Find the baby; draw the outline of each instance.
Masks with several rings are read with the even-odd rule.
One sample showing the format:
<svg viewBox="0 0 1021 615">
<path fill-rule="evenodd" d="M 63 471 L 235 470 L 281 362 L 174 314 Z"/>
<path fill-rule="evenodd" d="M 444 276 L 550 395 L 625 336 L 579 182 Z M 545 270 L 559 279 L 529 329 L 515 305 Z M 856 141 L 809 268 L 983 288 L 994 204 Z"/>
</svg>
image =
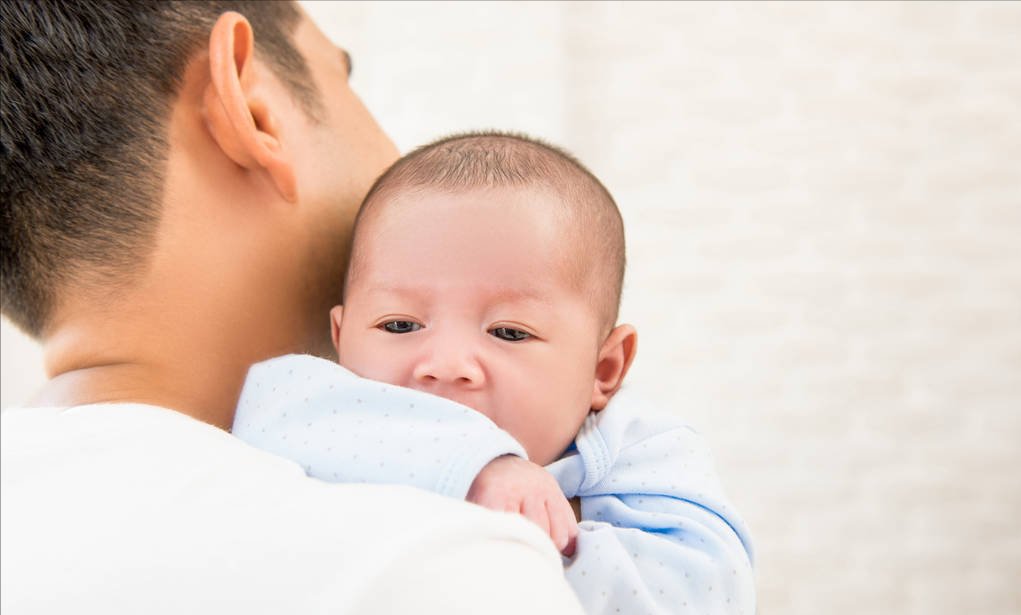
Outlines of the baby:
<svg viewBox="0 0 1021 615">
<path fill-rule="evenodd" d="M 596 178 L 567 153 L 522 136 L 489 133 L 454 136 L 426 146 L 401 159 L 378 180 L 366 198 L 356 220 L 343 303 L 331 311 L 332 333 L 341 367 L 310 357 L 285 357 L 253 367 L 239 405 L 233 432 L 251 443 L 299 462 L 309 474 L 326 480 L 409 484 L 525 516 L 538 524 L 567 556 L 566 572 L 588 612 L 755 612 L 748 540 L 744 525 L 728 506 L 697 434 L 675 419 L 639 411 L 636 402 L 613 400 L 637 351 L 634 327 L 616 324 L 624 267 L 624 228 L 613 198 Z M 567 499 L 580 500 L 580 525 Z"/>
</svg>

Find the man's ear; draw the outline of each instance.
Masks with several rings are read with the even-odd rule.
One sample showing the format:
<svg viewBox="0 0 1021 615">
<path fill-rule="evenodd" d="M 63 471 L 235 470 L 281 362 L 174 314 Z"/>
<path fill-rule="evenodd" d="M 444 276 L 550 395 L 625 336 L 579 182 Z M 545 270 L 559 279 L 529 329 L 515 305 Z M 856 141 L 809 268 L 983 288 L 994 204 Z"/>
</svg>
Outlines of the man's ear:
<svg viewBox="0 0 1021 615">
<path fill-rule="evenodd" d="M 605 408 L 610 399 L 619 389 L 628 371 L 635 356 L 637 348 L 637 333 L 634 327 L 625 324 L 615 327 L 607 337 L 599 351 L 595 371 L 595 379 L 591 407 L 593 411 L 599 411 Z"/>
<path fill-rule="evenodd" d="M 337 305 L 330 310 L 331 330 L 331 336 L 333 344 L 339 358 L 340 352 L 339 342 L 340 326 L 342 321 L 343 311 L 343 305 Z"/>
<path fill-rule="evenodd" d="M 278 119 L 274 114 L 267 76 L 263 67 L 255 63 L 254 34 L 251 26 L 245 17 L 235 12 L 226 12 L 219 17 L 212 29 L 209 42 L 210 82 L 204 93 L 203 102 L 206 123 L 213 137 L 224 153 L 238 165 L 250 171 L 266 173 L 281 197 L 290 202 L 297 200 L 297 184 L 292 160 L 282 143 Z"/>
</svg>

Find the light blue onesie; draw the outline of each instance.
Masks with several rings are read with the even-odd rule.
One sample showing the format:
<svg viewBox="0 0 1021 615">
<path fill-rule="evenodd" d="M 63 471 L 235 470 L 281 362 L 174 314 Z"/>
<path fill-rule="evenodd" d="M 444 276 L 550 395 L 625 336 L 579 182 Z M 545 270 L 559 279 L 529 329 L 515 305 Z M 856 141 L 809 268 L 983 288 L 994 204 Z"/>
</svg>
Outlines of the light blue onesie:
<svg viewBox="0 0 1021 615">
<path fill-rule="evenodd" d="M 582 515 L 576 555 L 565 563 L 565 573 L 587 613 L 632 614 L 652 613 L 755 614 L 755 597 L 748 530 L 726 500 L 712 466 L 710 453 L 693 430 L 672 417 L 651 413 L 625 391 L 620 391 L 604 411 L 589 416 L 566 455 L 546 468 L 555 476 L 567 497 L 580 496 Z M 361 378 L 333 362 L 302 355 L 290 355 L 255 365 L 249 373 L 238 406 L 232 433 L 253 445 L 301 464 L 310 476 L 333 482 L 395 483 L 414 486 L 463 500 L 476 475 L 490 460 L 505 454 L 526 455 L 520 444 L 479 412 L 437 396 Z"/>
</svg>

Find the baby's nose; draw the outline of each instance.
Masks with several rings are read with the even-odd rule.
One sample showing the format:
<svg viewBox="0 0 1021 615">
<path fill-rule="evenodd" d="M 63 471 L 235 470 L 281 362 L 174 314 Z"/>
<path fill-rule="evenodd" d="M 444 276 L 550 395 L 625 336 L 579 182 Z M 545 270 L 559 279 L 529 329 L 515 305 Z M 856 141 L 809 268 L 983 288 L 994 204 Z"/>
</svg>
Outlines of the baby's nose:
<svg viewBox="0 0 1021 615">
<path fill-rule="evenodd" d="M 413 376 L 416 382 L 427 386 L 441 384 L 470 388 L 480 387 L 485 381 L 485 372 L 477 357 L 468 349 L 462 348 L 438 348 L 416 365 L 414 371 Z"/>
</svg>

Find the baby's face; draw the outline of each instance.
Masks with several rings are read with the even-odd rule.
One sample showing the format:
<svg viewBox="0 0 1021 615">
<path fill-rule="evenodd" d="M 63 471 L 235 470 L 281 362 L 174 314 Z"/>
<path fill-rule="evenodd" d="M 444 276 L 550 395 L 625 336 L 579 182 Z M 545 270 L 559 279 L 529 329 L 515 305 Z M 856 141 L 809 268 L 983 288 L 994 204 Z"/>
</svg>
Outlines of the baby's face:
<svg viewBox="0 0 1021 615">
<path fill-rule="evenodd" d="M 340 363 L 360 376 L 431 393 L 454 400 L 484 414 L 522 443 L 532 461 L 544 465 L 555 460 L 572 441 L 593 403 L 597 357 L 601 341 L 599 317 L 591 302 L 569 277 L 565 259 L 578 258 L 563 241 L 555 206 L 536 206 L 536 200 L 555 198 L 541 191 L 516 189 L 492 189 L 465 193 L 433 191 L 396 198 L 361 230 L 357 270 L 350 280 L 345 305 L 332 313 Z"/>
</svg>

